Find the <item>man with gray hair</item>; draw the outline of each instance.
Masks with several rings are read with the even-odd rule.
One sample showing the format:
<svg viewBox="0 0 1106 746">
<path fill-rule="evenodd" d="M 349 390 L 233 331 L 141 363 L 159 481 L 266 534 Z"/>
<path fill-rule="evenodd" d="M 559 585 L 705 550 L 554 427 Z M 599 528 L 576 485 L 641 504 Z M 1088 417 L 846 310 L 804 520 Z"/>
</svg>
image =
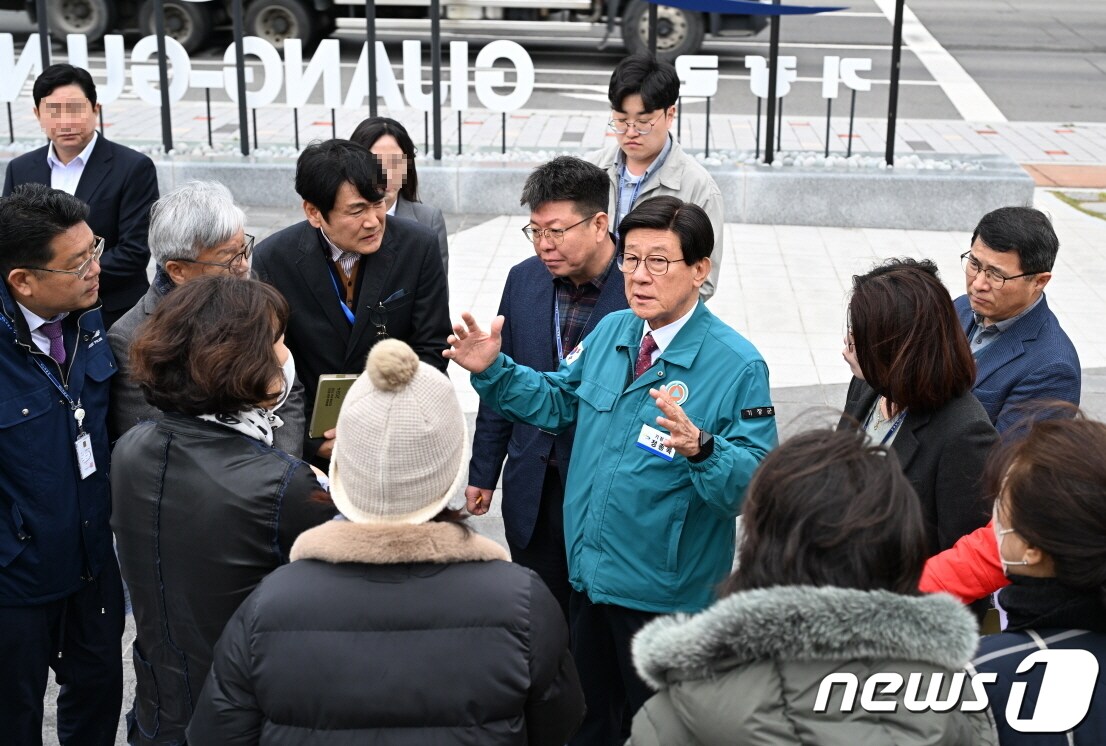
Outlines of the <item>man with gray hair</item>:
<svg viewBox="0 0 1106 746">
<path fill-rule="evenodd" d="M 255 238 L 245 232 L 245 215 L 225 186 L 216 182 L 191 181 L 159 199 L 152 208 L 149 236 L 151 252 L 156 264 L 155 276 L 148 291 L 138 304 L 118 320 L 109 331 L 108 340 L 118 363 L 120 375 L 114 376 L 108 425 L 110 437 L 113 442 L 140 420 L 156 417 L 159 411 L 147 403 L 140 389 L 129 377 L 129 347 L 137 329 L 154 310 L 163 297 L 176 287 L 205 275 L 226 274 L 244 279 L 250 277 L 250 259 Z M 288 399 L 280 408 L 280 418 L 284 423 L 274 432 L 274 446 L 298 458 L 301 454 L 304 423 L 302 386 L 297 381 Z"/>
</svg>

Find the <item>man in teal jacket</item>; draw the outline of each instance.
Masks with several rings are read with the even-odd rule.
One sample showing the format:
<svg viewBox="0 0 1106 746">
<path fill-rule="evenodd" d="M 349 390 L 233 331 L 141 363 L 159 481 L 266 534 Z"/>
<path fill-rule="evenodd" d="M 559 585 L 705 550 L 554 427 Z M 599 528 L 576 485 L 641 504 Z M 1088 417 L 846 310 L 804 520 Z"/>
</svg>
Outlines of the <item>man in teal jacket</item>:
<svg viewBox="0 0 1106 746">
<path fill-rule="evenodd" d="M 483 401 L 508 418 L 556 433 L 576 423 L 576 438 L 565 491 L 565 537 L 572 593 L 569 610 L 574 652 L 588 706 L 587 718 L 573 745 L 619 743 L 624 707 L 634 713 L 651 693 L 632 669 L 629 644 L 634 633 L 656 614 L 699 611 L 713 601 L 715 587 L 730 571 L 734 554 L 735 524 L 747 485 L 760 460 L 778 442 L 766 365 L 754 346 L 712 314 L 698 299 L 699 289 L 710 272 L 714 230 L 703 208 L 666 195 L 643 202 L 621 222 L 618 267 L 624 274 L 630 310 L 609 314 L 567 358 L 556 373 L 542 373 L 517 364 L 500 352 L 501 316 L 484 332 L 467 313 L 455 328 L 445 355 L 473 373 L 472 382 Z"/>
</svg>

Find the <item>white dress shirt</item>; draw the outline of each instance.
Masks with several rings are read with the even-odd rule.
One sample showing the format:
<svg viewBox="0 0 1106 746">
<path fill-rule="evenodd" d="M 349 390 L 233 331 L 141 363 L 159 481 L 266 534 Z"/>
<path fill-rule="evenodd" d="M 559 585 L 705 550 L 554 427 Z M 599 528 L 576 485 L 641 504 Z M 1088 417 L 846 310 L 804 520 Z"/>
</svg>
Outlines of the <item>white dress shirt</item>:
<svg viewBox="0 0 1106 746">
<path fill-rule="evenodd" d="M 65 192 L 69 194 L 74 195 L 86 165 L 99 137 L 98 133 L 94 131 L 93 137 L 83 151 L 67 164 L 64 164 L 57 158 L 53 143 L 48 146 L 47 159 L 51 173 L 51 187 Z"/>
<path fill-rule="evenodd" d="M 695 303 L 688 312 L 672 323 L 654 330 L 649 328 L 648 321 L 644 322 L 642 340 L 646 334 L 651 334 L 657 346 L 651 356 L 651 364 L 656 362 L 657 358 L 661 355 L 677 334 L 687 322 L 699 304 Z"/>
</svg>

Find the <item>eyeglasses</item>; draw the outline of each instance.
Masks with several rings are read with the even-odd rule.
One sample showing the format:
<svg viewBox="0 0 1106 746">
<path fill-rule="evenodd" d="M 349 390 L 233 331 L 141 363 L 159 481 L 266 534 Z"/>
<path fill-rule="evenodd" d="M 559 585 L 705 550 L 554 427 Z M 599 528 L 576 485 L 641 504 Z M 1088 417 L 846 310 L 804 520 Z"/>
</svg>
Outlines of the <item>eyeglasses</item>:
<svg viewBox="0 0 1106 746">
<path fill-rule="evenodd" d="M 520 228 L 527 240 L 535 244 L 546 237 L 550 238 L 554 244 L 559 245 L 563 243 L 565 233 L 570 230 L 592 219 L 597 213 L 593 213 L 574 224 L 563 229 L 545 228 L 536 228 L 528 225 Z"/>
<path fill-rule="evenodd" d="M 624 274 L 633 274 L 637 269 L 640 263 L 644 261 L 647 271 L 652 275 L 658 276 L 666 274 L 671 263 L 680 263 L 684 261 L 682 258 L 674 260 L 658 255 L 650 255 L 643 259 L 633 254 L 627 254 L 623 252 L 616 255 L 617 268 Z"/>
<path fill-rule="evenodd" d="M 87 259 L 74 270 L 63 270 L 40 267 L 24 267 L 24 269 L 61 274 L 75 275 L 79 280 L 84 280 L 91 268 L 93 262 L 99 260 L 103 253 L 105 244 L 105 238 L 94 236 L 94 243 L 91 253 Z"/>
<path fill-rule="evenodd" d="M 177 258 L 166 261 L 175 261 L 217 267 L 221 268 L 229 272 L 235 273 L 235 265 L 239 265 L 247 263 L 252 253 L 255 241 L 255 237 L 249 234 L 245 234 L 245 240 L 242 251 L 234 255 L 231 259 L 226 262 L 214 262 L 183 258 Z"/>
<path fill-rule="evenodd" d="M 969 251 L 961 255 L 961 258 L 964 270 L 967 276 L 974 279 L 979 274 L 983 272 L 986 276 L 989 282 L 997 289 L 1001 289 L 1007 281 L 1038 274 L 1037 272 L 1030 272 L 1012 276 L 1005 276 L 992 267 L 985 268 Z"/>
<path fill-rule="evenodd" d="M 607 126 L 613 131 L 619 134 L 625 134 L 632 127 L 637 134 L 644 136 L 649 134 L 659 120 L 664 116 L 664 111 L 652 121 L 617 119 L 610 119 Z"/>
</svg>

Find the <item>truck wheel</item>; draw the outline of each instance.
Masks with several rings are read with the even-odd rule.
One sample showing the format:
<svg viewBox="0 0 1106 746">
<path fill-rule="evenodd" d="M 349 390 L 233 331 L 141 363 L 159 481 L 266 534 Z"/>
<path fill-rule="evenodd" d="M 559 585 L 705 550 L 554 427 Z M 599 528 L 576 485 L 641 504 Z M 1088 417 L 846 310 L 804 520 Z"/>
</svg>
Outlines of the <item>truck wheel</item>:
<svg viewBox="0 0 1106 746">
<path fill-rule="evenodd" d="M 175 39 L 190 53 L 197 51 L 206 43 L 213 27 L 213 19 L 208 4 L 188 2 L 184 0 L 164 0 L 165 29 L 166 35 Z M 154 16 L 154 0 L 146 0 L 141 7 L 139 15 L 139 27 L 145 35 L 156 35 L 156 20 Z"/>
<path fill-rule="evenodd" d="M 114 29 L 116 18 L 114 4 L 105 0 L 55 0 L 47 4 L 47 17 L 51 36 L 64 43 L 68 34 L 85 34 L 90 45 L 98 43 L 102 40 L 103 36 Z"/>
<path fill-rule="evenodd" d="M 298 38 L 302 40 L 304 47 L 310 47 L 314 42 L 319 29 L 319 25 L 308 10 L 298 0 L 253 0 L 248 7 L 245 20 L 246 33 L 265 39 L 278 49 L 282 49 L 285 38 Z"/>
<path fill-rule="evenodd" d="M 705 33 L 704 19 L 702 13 L 662 5 L 658 7 L 657 34 L 657 57 L 665 61 L 671 62 L 677 57 L 684 54 L 694 54 L 699 50 Z M 622 17 L 623 40 L 630 54 L 649 52 L 648 40 L 649 34 L 648 9 L 649 3 L 644 0 L 633 0 L 626 7 Z"/>
</svg>

